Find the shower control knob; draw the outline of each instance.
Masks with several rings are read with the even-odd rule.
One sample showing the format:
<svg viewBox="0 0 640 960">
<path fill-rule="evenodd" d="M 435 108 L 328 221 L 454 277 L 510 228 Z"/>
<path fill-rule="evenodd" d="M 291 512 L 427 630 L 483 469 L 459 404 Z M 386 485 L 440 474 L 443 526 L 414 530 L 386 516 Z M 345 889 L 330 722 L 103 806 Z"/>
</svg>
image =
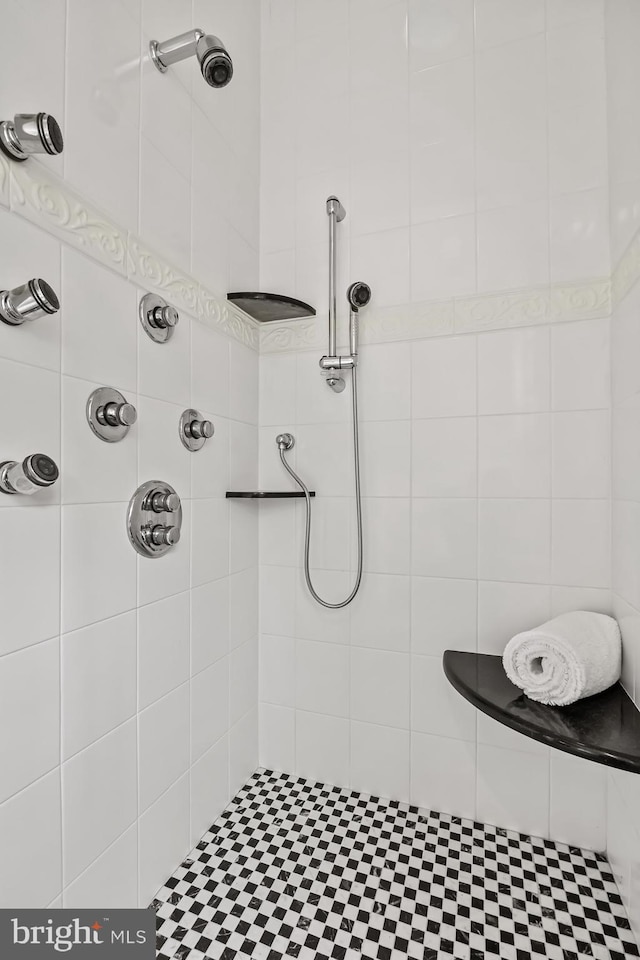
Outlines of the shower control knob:
<svg viewBox="0 0 640 960">
<path fill-rule="evenodd" d="M 161 297 L 151 293 L 146 295 L 140 300 L 139 314 L 141 324 L 150 338 L 159 343 L 166 343 L 172 336 L 179 321 L 178 311 Z"/>
<path fill-rule="evenodd" d="M 177 511 L 181 505 L 180 499 L 177 493 L 164 492 L 160 491 L 155 491 L 150 498 L 150 504 L 153 511 L 157 513 L 161 513 L 165 512 L 172 513 Z"/>
<path fill-rule="evenodd" d="M 155 525 L 151 531 L 151 539 L 153 544 L 157 546 L 172 546 L 178 543 L 180 539 L 180 530 L 177 526 L 163 525 Z"/>
<path fill-rule="evenodd" d="M 55 118 L 48 114 L 43 112 L 36 114 L 17 114 L 12 121 L 0 121 L 0 149 L 13 160 L 24 161 L 31 155 L 40 154 L 58 155 L 63 152 L 64 142 L 60 127 Z"/>
<path fill-rule="evenodd" d="M 215 429 L 212 422 L 203 418 L 201 414 L 195 409 L 188 409 L 183 412 L 180 421 L 179 430 L 181 439 L 184 446 L 189 450 L 194 452 L 202 448 L 206 440 L 210 438 L 214 435 Z"/>
<path fill-rule="evenodd" d="M 102 424 L 114 427 L 121 426 L 125 426 L 129 427 L 135 423 L 137 419 L 137 412 L 134 406 L 127 402 L 119 403 L 111 402 L 102 407 L 97 410 L 97 418 Z"/>
<path fill-rule="evenodd" d="M 160 328 L 164 329 L 176 326 L 179 320 L 179 315 L 177 310 L 173 306 L 168 305 L 156 307 L 151 313 L 151 322 Z"/>
<path fill-rule="evenodd" d="M 87 420 L 94 434 L 102 440 L 111 443 L 120 441 L 126 437 L 131 427 L 137 420 L 137 412 L 135 407 L 127 401 L 123 394 L 114 388 L 104 387 L 95 390 L 89 397 L 86 410 Z"/>
<path fill-rule="evenodd" d="M 32 279 L 26 283 L 10 290 L 0 291 L 0 320 L 10 325 L 20 325 L 26 321 L 31 321 L 49 315 L 55 314 L 60 308 L 60 302 L 53 288 L 43 279 Z"/>
</svg>

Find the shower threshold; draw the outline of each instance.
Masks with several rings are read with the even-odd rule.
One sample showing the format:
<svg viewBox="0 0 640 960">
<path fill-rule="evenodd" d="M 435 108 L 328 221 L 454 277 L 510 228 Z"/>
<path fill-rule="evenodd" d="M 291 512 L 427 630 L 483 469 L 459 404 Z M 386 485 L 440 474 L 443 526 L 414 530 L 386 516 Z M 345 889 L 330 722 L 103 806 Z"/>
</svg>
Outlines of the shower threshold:
<svg viewBox="0 0 640 960">
<path fill-rule="evenodd" d="M 503 960 L 576 960 L 585 956 L 613 960 L 639 955 L 610 867 L 603 855 L 295 777 L 263 770 L 254 774 L 150 904 L 157 914 L 157 957 L 161 960 L 382 960 L 498 959 Z"/>
</svg>

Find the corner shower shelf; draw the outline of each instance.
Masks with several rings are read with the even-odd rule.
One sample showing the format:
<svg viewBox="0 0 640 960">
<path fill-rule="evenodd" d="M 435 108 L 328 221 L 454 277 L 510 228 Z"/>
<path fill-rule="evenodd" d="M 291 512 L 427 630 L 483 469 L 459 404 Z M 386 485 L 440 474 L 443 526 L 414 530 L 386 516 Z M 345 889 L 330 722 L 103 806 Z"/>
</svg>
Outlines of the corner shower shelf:
<svg viewBox="0 0 640 960">
<path fill-rule="evenodd" d="M 317 315 L 315 309 L 307 303 L 287 296 L 275 294 L 258 292 L 236 292 L 227 294 L 227 298 L 251 317 L 261 323 L 304 318 Z"/>
<path fill-rule="evenodd" d="M 300 498 L 304 497 L 304 493 L 301 491 L 231 491 L 226 493 L 226 498 L 231 499 L 279 499 Z M 315 490 L 309 492 L 311 498 L 316 496 Z"/>
<path fill-rule="evenodd" d="M 601 693 L 565 707 L 546 706 L 529 699 L 506 676 L 499 656 L 447 650 L 443 657 L 444 673 L 457 691 L 483 713 L 526 736 L 568 753 L 599 763 L 631 772 L 640 773 L 640 712 L 619 683 Z"/>
</svg>

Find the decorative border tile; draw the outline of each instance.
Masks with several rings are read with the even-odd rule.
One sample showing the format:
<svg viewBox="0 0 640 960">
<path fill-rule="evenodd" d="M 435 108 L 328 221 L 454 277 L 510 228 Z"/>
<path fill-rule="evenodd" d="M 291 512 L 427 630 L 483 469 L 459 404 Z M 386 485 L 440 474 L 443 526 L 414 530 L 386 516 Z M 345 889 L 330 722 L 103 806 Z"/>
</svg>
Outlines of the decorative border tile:
<svg viewBox="0 0 640 960">
<path fill-rule="evenodd" d="M 0 155 L 0 204 L 4 203 L 16 213 L 143 287 L 167 297 L 177 307 L 196 317 L 202 322 L 255 350 L 259 347 L 258 323 L 225 299 L 221 299 L 197 280 L 166 260 L 137 236 L 116 224 L 44 166 L 36 162 L 11 165 Z"/>
<path fill-rule="evenodd" d="M 562 284 L 440 301 L 432 301 L 368 310 L 361 324 L 361 337 L 363 344 L 369 344 L 418 339 L 542 324 L 608 317 L 612 311 L 611 282 L 606 278 L 580 283 Z M 273 323 L 260 328 L 260 353 L 275 353 L 324 347 L 326 342 L 326 317 L 315 317 L 308 320 Z"/>
<path fill-rule="evenodd" d="M 640 279 L 640 231 L 638 231 L 623 254 L 613 272 L 612 281 L 613 302 L 617 304 L 622 301 Z"/>
</svg>

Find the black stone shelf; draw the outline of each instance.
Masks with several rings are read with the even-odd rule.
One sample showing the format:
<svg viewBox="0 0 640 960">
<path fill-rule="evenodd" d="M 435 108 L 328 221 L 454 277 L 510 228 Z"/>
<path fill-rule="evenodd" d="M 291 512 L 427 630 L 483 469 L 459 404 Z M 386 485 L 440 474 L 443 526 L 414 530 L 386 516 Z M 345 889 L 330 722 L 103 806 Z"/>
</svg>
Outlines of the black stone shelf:
<svg viewBox="0 0 640 960">
<path fill-rule="evenodd" d="M 259 292 L 234 292 L 227 294 L 227 299 L 232 302 L 246 313 L 259 322 L 266 323 L 283 320 L 300 319 L 317 315 L 315 309 L 303 301 L 283 295 Z"/>
<path fill-rule="evenodd" d="M 302 498 L 306 495 L 301 491 L 231 491 L 226 493 L 226 499 L 279 499 Z M 311 498 L 316 496 L 315 490 L 309 492 Z"/>
<path fill-rule="evenodd" d="M 446 650 L 443 656 L 444 673 L 455 689 L 478 709 L 492 718 L 526 736 L 563 751 L 598 763 L 640 774 L 640 712 L 619 683 L 601 693 L 564 707 L 545 706 L 530 699 L 506 677 L 500 656 Z"/>
</svg>

